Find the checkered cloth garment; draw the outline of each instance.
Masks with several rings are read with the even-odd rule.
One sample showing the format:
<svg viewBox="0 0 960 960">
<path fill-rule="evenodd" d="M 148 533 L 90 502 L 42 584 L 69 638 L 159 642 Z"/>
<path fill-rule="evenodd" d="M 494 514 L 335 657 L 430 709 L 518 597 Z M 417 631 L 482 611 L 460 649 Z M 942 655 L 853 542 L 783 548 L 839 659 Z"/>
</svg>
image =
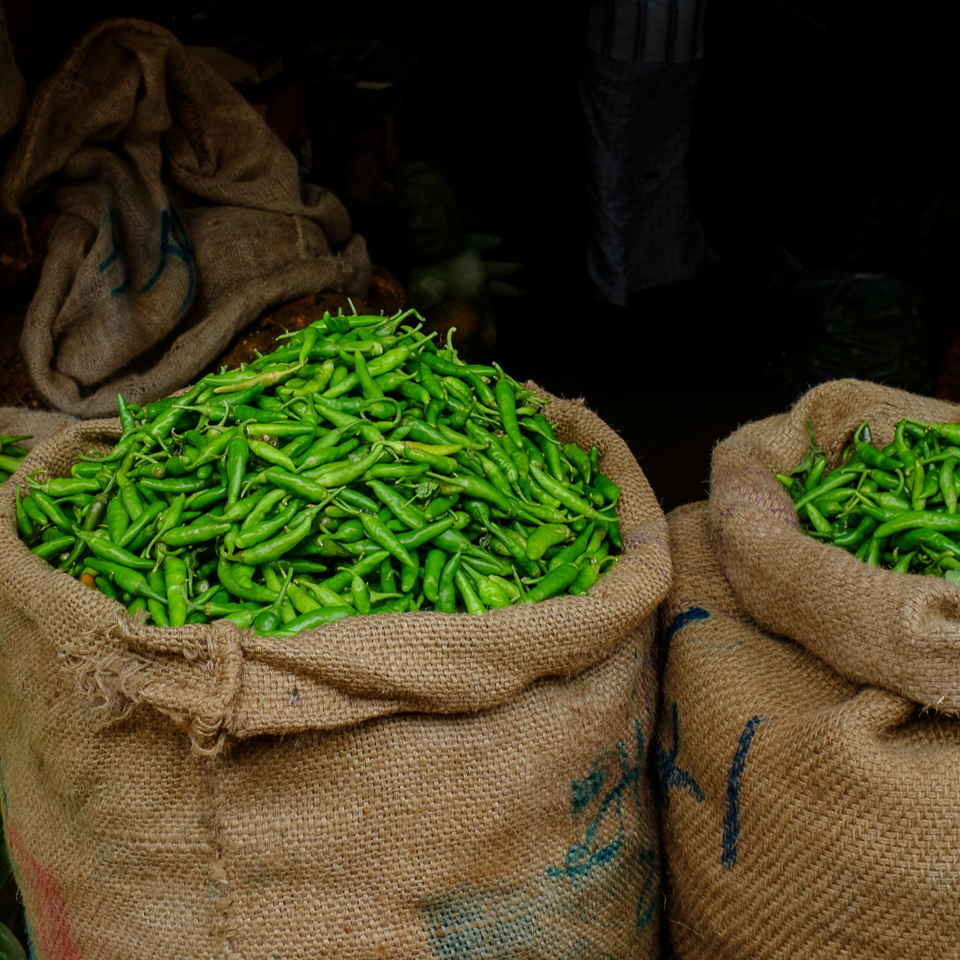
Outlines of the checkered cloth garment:
<svg viewBox="0 0 960 960">
<path fill-rule="evenodd" d="M 623 0 L 595 0 L 590 5 L 581 41 L 580 97 L 584 127 L 589 232 L 587 256 L 587 293 L 594 299 L 623 306 L 631 294 L 647 288 L 680 282 L 705 274 L 713 256 L 693 212 L 685 161 L 689 150 L 693 103 L 702 71 L 704 0 L 674 0 L 647 3 Z"/>
</svg>

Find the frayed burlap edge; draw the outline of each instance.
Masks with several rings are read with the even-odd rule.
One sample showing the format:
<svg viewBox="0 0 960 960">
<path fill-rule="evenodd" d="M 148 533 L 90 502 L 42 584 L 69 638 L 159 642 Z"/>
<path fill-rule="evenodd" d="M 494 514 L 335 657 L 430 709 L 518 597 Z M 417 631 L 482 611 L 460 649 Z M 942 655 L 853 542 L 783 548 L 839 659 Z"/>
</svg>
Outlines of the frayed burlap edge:
<svg viewBox="0 0 960 960">
<path fill-rule="evenodd" d="M 180 661 L 158 653 L 149 654 L 137 649 L 136 643 L 147 625 L 129 617 L 93 627 L 78 637 L 67 639 L 58 652 L 59 663 L 73 678 L 78 688 L 91 702 L 94 719 L 99 729 L 127 720 L 140 708 L 148 705 L 188 733 L 195 754 L 214 757 L 227 749 L 229 728 L 242 677 L 242 653 L 238 629 L 227 620 L 209 625 L 202 636 L 182 636 L 177 652 L 187 661 L 198 661 L 201 674 L 211 681 L 185 701 L 182 696 L 190 687 L 190 676 L 185 676 Z M 198 694 L 203 700 L 198 708 Z"/>
</svg>

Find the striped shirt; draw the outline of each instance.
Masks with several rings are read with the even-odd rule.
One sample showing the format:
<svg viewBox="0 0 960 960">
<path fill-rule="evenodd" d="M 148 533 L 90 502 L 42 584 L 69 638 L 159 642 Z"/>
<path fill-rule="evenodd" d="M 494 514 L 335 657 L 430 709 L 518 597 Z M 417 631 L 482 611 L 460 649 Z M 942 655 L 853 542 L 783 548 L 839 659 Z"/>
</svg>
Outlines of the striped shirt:
<svg viewBox="0 0 960 960">
<path fill-rule="evenodd" d="M 704 50 L 703 27 L 705 0 L 589 0 L 584 37 L 588 49 L 609 58 L 624 61 L 659 63 L 688 62 L 702 58 Z"/>
</svg>

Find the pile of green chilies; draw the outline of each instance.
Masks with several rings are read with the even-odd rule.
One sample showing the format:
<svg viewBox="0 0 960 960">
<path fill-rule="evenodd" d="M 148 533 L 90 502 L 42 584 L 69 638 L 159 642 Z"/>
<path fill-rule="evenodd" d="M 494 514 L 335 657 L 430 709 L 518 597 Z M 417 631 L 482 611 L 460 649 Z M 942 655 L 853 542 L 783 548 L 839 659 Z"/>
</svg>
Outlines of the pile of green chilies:
<svg viewBox="0 0 960 960">
<path fill-rule="evenodd" d="M 0 435 L 0 484 L 5 483 L 19 467 L 21 462 L 28 453 L 26 449 L 19 445 L 22 441 L 32 439 L 30 435 L 13 436 L 5 435 Z"/>
<path fill-rule="evenodd" d="M 960 423 L 931 424 L 905 418 L 896 424 L 894 441 L 882 450 L 873 445 L 868 423 L 861 424 L 845 452 L 841 466 L 827 471 L 825 453 L 816 443 L 809 423 L 810 447 L 791 473 L 778 476 L 794 500 L 803 531 L 820 540 L 843 548 L 871 566 L 883 566 L 901 572 L 936 575 L 960 584 L 960 515 L 957 511 L 960 477 L 956 474 L 960 458 Z"/>
<path fill-rule="evenodd" d="M 286 345 L 242 368 L 205 376 L 184 394 L 140 407 L 119 398 L 122 437 L 109 454 L 90 453 L 65 478 L 31 479 L 16 491 L 18 531 L 34 553 L 162 627 L 227 619 L 263 634 L 290 635 L 356 614 L 430 610 L 474 613 L 569 593 L 583 595 L 612 563 L 621 545 L 616 508 L 620 489 L 598 469 L 598 452 L 558 442 L 551 423 L 539 412 L 544 402 L 494 366 L 462 364 L 449 341 L 445 350 L 407 321 L 414 310 L 391 317 L 329 316 L 287 337 Z"/>
</svg>

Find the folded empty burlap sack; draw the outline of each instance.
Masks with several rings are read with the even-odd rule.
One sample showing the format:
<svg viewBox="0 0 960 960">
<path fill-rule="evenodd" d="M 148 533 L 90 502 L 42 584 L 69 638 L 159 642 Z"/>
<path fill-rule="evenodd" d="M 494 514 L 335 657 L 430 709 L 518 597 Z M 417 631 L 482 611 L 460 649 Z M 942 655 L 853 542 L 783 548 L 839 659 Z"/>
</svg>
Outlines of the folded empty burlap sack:
<svg viewBox="0 0 960 960">
<path fill-rule="evenodd" d="M 474 616 L 431 613 L 355 618 L 287 640 L 239 632 L 229 621 L 162 630 L 137 623 L 117 604 L 32 556 L 16 534 L 12 483 L 0 488 L 0 753 L 9 841 L 38 960 L 113 957 L 433 958 L 480 956 L 654 958 L 659 944 L 658 844 L 650 792 L 648 753 L 656 701 L 655 620 L 672 574 L 664 516 L 627 445 L 579 402 L 553 401 L 547 409 L 563 440 L 598 446 L 603 470 L 619 484 L 624 555 L 588 594 Z M 119 421 L 85 421 L 36 448 L 13 481 L 35 470 L 60 476 L 88 449 L 109 447 L 119 435 Z"/>
<path fill-rule="evenodd" d="M 835 466 L 859 423 L 868 419 L 878 446 L 891 442 L 896 420 L 956 421 L 959 410 L 951 404 L 849 379 L 827 383 L 807 393 L 789 413 L 744 426 L 715 449 L 709 502 L 680 508 L 668 517 L 675 576 L 665 607 L 663 696 L 656 751 L 662 786 L 667 928 L 678 960 L 764 958 L 960 958 L 960 718 L 960 592 L 948 581 L 868 567 L 841 549 L 818 542 L 800 531 L 792 502 L 774 475 L 794 467 L 809 443 L 805 420 Z"/>
<path fill-rule="evenodd" d="M 86 418 L 115 415 L 117 392 L 136 403 L 156 399 L 189 382 L 226 347 L 232 336 L 271 306 L 326 289 L 363 297 L 370 281 L 370 263 L 363 238 L 352 234 L 347 209 L 327 190 L 299 183 L 296 159 L 238 92 L 162 27 L 143 21 L 126 19 L 103 22 L 89 31 L 33 97 L 20 139 L 0 182 L 0 211 L 23 219 L 25 204 L 39 191 L 53 187 L 60 215 L 52 232 L 38 290 L 25 320 L 20 346 L 37 392 L 55 409 Z"/>
</svg>

